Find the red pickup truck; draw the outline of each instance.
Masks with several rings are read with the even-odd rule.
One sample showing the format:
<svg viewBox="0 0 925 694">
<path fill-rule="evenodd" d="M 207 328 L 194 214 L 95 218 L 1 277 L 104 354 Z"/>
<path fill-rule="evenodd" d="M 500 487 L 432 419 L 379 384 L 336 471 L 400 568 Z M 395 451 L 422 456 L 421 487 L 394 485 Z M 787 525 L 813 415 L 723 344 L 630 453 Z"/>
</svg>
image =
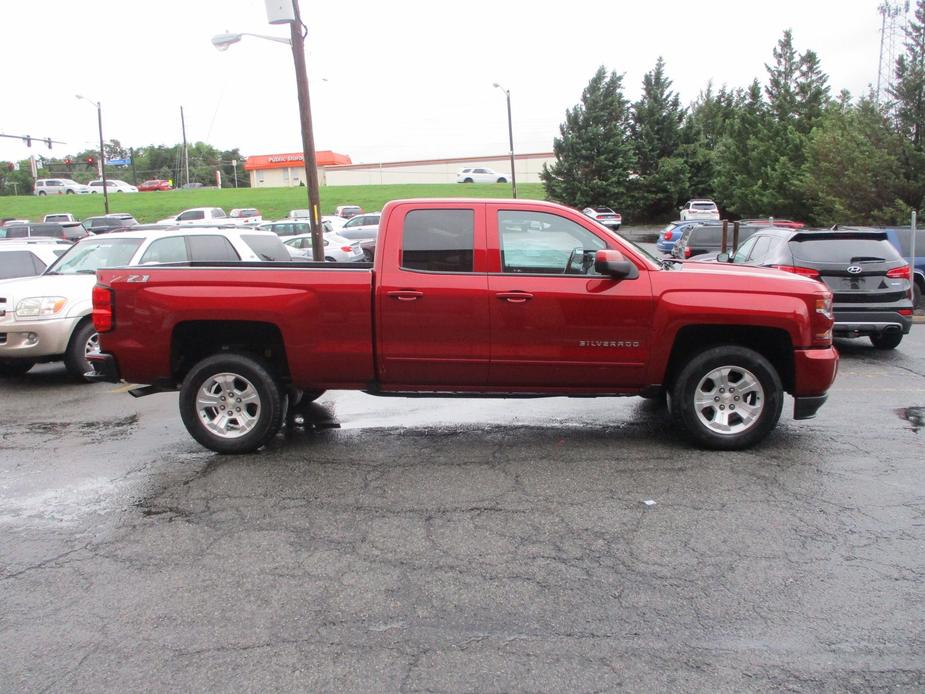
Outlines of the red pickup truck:
<svg viewBox="0 0 925 694">
<path fill-rule="evenodd" d="M 382 212 L 375 264 L 289 263 L 197 263 L 171 266 L 101 269 L 94 292 L 93 320 L 101 338 L 101 354 L 91 356 L 95 380 L 149 384 L 132 392 L 136 395 L 179 389 L 180 413 L 190 434 L 205 447 L 224 453 L 252 452 L 270 440 L 282 426 L 287 404 L 314 399 L 327 389 L 354 389 L 380 395 L 490 396 L 666 396 L 674 420 L 700 445 L 720 449 L 744 448 L 761 440 L 777 425 L 786 392 L 793 394 L 795 419 L 814 417 L 835 377 L 838 357 L 832 346 L 832 295 L 821 283 L 779 270 L 659 260 L 575 210 L 551 203 L 519 200 L 428 199 L 393 201 Z"/>
</svg>

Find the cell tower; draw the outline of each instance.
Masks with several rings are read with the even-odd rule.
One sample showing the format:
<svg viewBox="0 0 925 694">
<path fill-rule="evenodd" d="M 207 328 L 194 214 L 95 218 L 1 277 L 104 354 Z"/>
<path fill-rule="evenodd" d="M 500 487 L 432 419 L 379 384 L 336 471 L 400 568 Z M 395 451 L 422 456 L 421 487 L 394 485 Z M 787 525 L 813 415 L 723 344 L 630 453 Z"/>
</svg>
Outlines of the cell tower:
<svg viewBox="0 0 925 694">
<path fill-rule="evenodd" d="M 893 85 L 895 74 L 895 64 L 898 52 L 902 47 L 905 34 L 906 16 L 909 10 L 909 2 L 890 2 L 884 0 L 878 8 L 878 13 L 882 16 L 878 75 L 876 93 L 878 103 L 882 102 L 888 98 L 888 91 Z"/>
</svg>

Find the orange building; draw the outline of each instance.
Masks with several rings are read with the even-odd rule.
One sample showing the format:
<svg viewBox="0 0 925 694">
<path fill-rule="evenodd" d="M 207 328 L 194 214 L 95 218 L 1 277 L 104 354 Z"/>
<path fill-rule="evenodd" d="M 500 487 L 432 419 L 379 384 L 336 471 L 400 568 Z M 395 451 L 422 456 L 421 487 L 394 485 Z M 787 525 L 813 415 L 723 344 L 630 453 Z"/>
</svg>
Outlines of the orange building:
<svg viewBox="0 0 925 694">
<path fill-rule="evenodd" d="M 305 176 L 304 157 L 303 152 L 248 156 L 243 168 L 250 173 L 250 187 L 281 187 L 298 186 L 307 182 Z M 324 167 L 349 165 L 353 163 L 349 156 L 329 151 L 316 151 L 316 159 L 320 184 L 325 186 L 324 173 Z"/>
</svg>

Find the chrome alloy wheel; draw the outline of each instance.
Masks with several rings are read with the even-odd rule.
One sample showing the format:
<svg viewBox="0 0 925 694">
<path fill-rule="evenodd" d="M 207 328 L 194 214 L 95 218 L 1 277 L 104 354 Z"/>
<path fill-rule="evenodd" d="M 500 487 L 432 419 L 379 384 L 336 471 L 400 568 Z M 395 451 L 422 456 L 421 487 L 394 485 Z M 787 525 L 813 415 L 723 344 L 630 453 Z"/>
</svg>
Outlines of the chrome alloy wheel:
<svg viewBox="0 0 925 694">
<path fill-rule="evenodd" d="M 722 435 L 732 435 L 739 434 L 751 428 L 759 419 L 763 411 L 765 403 L 764 391 L 757 377 L 750 371 L 738 366 L 723 366 L 712 370 L 703 377 L 698 384 L 694 394 L 694 408 L 701 423 L 712 432 Z"/>
<path fill-rule="evenodd" d="M 84 350 L 84 356 L 88 357 L 93 354 L 99 354 L 101 350 L 99 334 L 95 332 L 87 339 Z"/>
<path fill-rule="evenodd" d="M 250 381 L 238 374 L 225 372 L 212 375 L 201 385 L 196 397 L 196 411 L 204 426 L 216 436 L 229 439 L 238 438 L 247 434 L 257 425 L 261 412 L 262 403 L 258 392 Z"/>
</svg>

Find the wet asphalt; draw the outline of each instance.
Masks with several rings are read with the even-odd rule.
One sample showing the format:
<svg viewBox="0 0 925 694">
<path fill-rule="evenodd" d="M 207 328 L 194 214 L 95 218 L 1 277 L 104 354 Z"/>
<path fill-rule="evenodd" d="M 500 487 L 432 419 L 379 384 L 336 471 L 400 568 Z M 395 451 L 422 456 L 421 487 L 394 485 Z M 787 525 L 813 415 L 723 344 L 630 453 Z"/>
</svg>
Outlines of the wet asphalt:
<svg viewBox="0 0 925 694">
<path fill-rule="evenodd" d="M 5 691 L 479 691 L 818 691 L 923 690 L 925 672 L 925 326 L 917 325 L 896 352 L 877 352 L 865 341 L 841 342 L 841 370 L 828 402 L 814 421 L 793 422 L 788 399 L 779 429 L 750 452 L 718 453 L 693 449 L 654 404 L 637 399 L 448 400 L 380 399 L 349 392 L 328 393 L 308 412 L 306 426 L 285 432 L 258 454 L 231 458 L 211 454 L 190 440 L 180 422 L 173 393 L 136 400 L 106 384 L 73 385 L 58 365 L 37 366 L 27 377 L 0 381 L 0 690 Z"/>
</svg>

